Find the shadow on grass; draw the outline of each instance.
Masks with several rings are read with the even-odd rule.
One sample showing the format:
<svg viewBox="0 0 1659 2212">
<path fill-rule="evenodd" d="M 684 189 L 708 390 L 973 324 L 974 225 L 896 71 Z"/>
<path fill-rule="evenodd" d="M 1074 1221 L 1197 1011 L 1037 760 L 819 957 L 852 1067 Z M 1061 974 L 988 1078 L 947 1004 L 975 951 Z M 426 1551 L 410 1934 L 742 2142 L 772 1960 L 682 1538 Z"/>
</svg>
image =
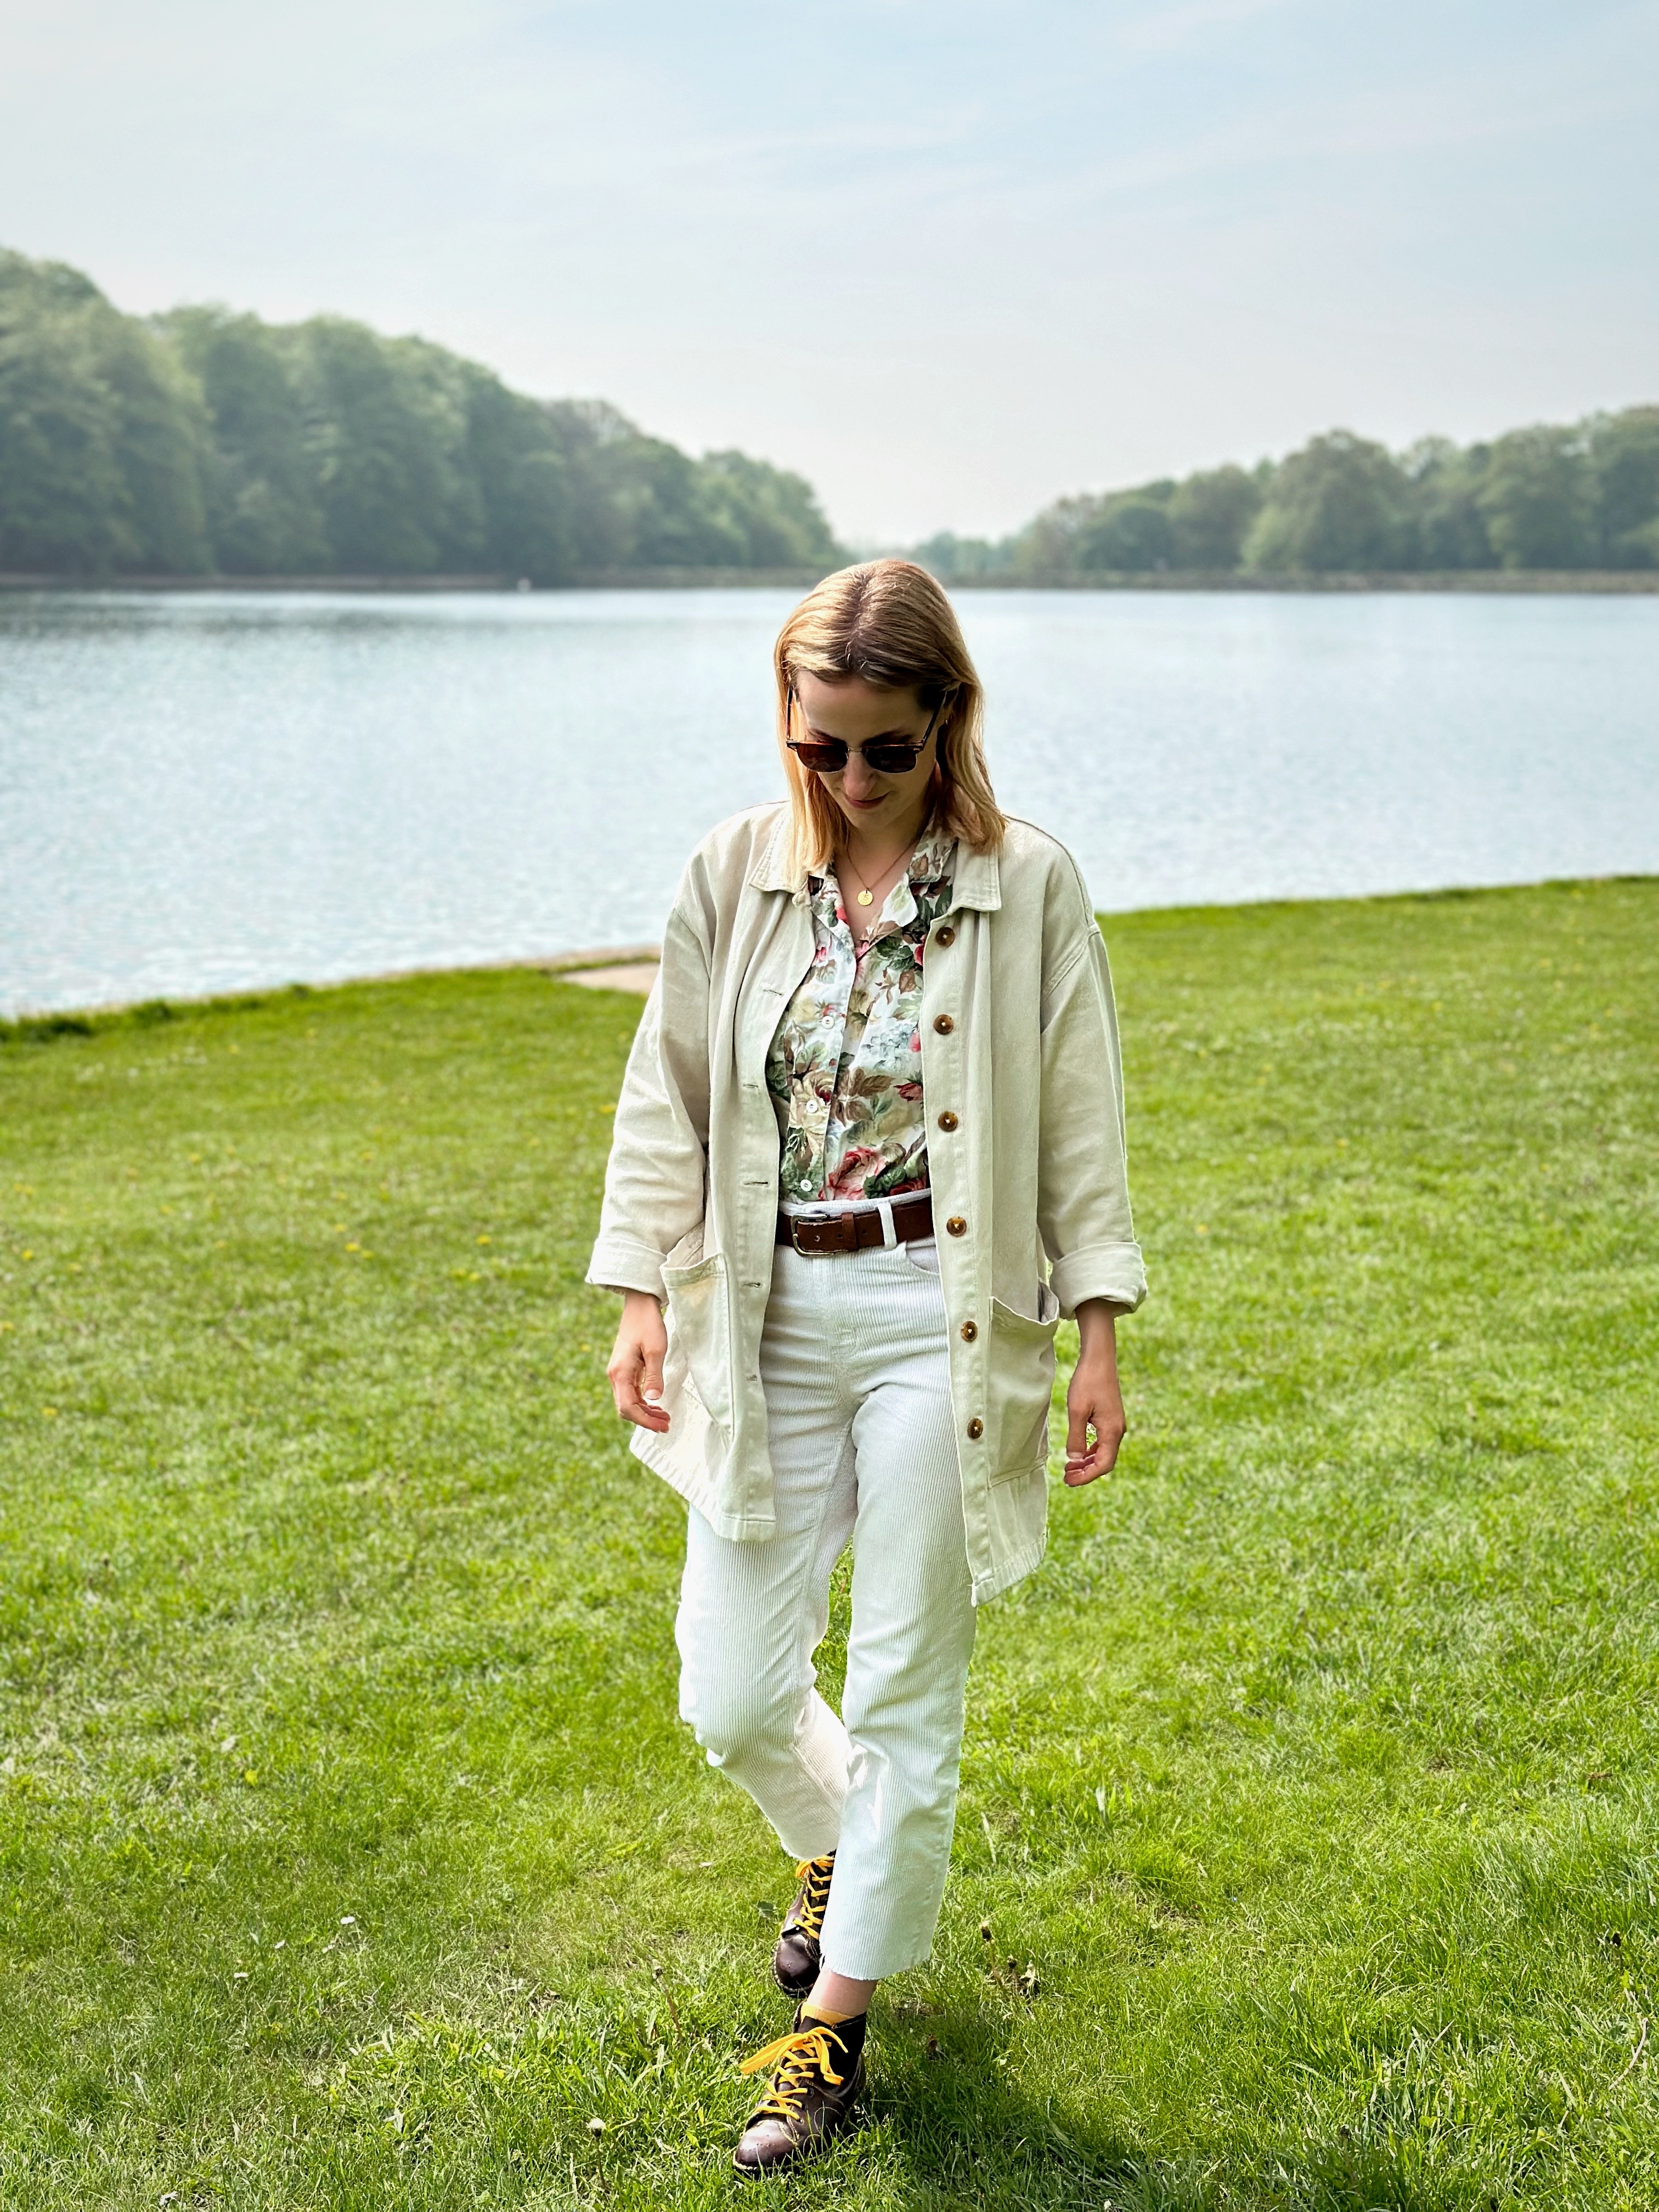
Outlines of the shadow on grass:
<svg viewBox="0 0 1659 2212">
<path fill-rule="evenodd" d="M 1017 2207 L 1026 2212 L 1440 2212 L 1466 2199 L 1413 2179 L 1389 2152 L 1358 2142 L 1312 2145 L 1238 2142 L 1160 2155 L 1120 2119 L 1098 2110 L 1028 2097 L 1013 2083 L 1008 2063 L 1009 2023 L 989 2008 L 892 2022 L 876 2049 L 876 2080 L 869 2107 L 899 2201 L 921 2206 Z"/>
</svg>

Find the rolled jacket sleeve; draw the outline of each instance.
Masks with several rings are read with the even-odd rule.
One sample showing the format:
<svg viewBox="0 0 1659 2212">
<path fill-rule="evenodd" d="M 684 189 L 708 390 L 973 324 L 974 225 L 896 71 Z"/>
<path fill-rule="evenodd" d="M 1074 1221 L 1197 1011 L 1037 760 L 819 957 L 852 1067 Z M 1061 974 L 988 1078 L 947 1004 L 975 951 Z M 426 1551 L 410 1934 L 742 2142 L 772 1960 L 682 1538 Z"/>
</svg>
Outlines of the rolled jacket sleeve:
<svg viewBox="0 0 1659 2212">
<path fill-rule="evenodd" d="M 1042 1085 L 1038 1182 L 1038 1227 L 1050 1264 L 1052 1288 L 1068 1317 L 1086 1300 L 1101 1298 L 1131 1311 L 1143 1303 L 1147 1288 L 1140 1247 L 1135 1240 L 1127 1188 L 1122 1082 L 1117 1021 L 1105 945 L 1080 878 L 1072 876 L 1079 911 L 1068 916 L 1051 979 L 1046 980 L 1042 1015 Z"/>
<path fill-rule="evenodd" d="M 698 915 L 689 908 L 683 890 L 665 928 L 660 968 L 630 1051 L 617 1109 L 599 1227 L 586 1279 L 599 1286 L 665 1296 L 662 1270 L 665 1258 L 703 1220 L 708 1158 L 710 1081 L 708 943 Z"/>
</svg>

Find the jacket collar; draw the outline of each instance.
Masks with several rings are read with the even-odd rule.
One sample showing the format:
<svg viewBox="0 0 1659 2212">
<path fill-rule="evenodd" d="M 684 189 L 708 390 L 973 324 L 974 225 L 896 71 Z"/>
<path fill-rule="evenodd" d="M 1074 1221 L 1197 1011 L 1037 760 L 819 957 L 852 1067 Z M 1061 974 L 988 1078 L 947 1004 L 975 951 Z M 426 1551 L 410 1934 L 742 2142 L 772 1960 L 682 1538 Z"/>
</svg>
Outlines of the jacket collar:
<svg viewBox="0 0 1659 2212">
<path fill-rule="evenodd" d="M 960 907 L 994 912 L 1001 905 L 999 858 L 995 851 L 976 853 L 959 846 L 953 888 L 954 904 Z"/>
<path fill-rule="evenodd" d="M 787 803 L 780 806 L 748 878 L 750 886 L 760 891 L 787 891 L 798 903 L 805 902 L 808 894 L 805 877 L 791 872 L 788 864 L 790 814 Z M 993 911 L 1000 907 L 1000 870 L 996 853 L 975 853 L 958 845 L 952 890 L 953 907 Z"/>
</svg>

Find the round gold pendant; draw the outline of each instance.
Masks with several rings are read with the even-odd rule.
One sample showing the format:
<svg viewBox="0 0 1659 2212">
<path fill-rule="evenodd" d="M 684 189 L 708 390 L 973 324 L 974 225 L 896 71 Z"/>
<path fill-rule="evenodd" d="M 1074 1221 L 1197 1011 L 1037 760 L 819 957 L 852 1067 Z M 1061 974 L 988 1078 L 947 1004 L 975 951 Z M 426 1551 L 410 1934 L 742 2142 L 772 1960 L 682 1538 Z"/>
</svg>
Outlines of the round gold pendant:
<svg viewBox="0 0 1659 2212">
<path fill-rule="evenodd" d="M 873 894 L 867 889 L 859 890 L 856 896 L 856 902 L 861 906 L 867 907 L 872 903 Z"/>
</svg>

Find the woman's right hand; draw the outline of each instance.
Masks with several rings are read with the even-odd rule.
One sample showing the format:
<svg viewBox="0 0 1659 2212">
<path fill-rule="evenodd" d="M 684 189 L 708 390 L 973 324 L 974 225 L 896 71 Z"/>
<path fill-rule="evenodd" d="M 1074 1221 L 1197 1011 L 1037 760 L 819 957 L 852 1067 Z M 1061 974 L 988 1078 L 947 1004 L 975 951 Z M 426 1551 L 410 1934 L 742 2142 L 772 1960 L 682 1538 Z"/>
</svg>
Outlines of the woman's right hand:
<svg viewBox="0 0 1659 2212">
<path fill-rule="evenodd" d="M 662 1434 L 668 1431 L 671 1419 L 660 1407 L 666 1334 L 659 1301 L 648 1292 L 625 1291 L 623 1316 L 607 1370 L 617 1413 L 624 1420 Z"/>
</svg>

